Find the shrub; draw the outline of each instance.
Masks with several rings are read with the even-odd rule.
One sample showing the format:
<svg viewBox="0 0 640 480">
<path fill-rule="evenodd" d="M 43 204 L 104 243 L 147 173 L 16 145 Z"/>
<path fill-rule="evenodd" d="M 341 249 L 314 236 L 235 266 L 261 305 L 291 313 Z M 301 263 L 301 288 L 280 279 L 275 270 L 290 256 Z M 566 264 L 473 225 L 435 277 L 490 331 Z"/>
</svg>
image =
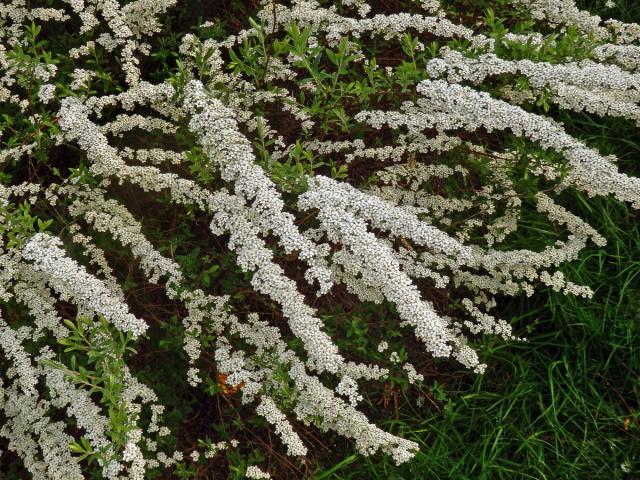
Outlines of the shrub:
<svg viewBox="0 0 640 480">
<path fill-rule="evenodd" d="M 411 459 L 419 445 L 377 427 L 359 407 L 367 390 L 379 385 L 421 385 L 425 358 L 431 367 L 448 368 L 449 359 L 479 374 L 485 371 L 479 338 L 494 334 L 509 342 L 525 340 L 494 310 L 507 297 L 532 295 L 539 286 L 576 297 L 591 297 L 589 285 L 577 285 L 560 270 L 590 243 L 603 248 L 607 239 L 569 208 L 573 198 L 607 196 L 640 208 L 640 180 L 619 170 L 616 157 L 590 146 L 560 121 L 569 113 L 640 124 L 640 26 L 592 15 L 566 0 L 370 2 L 364 0 L 264 2 L 239 26 L 220 10 L 244 11 L 241 2 L 221 3 L 161 1 L 13 0 L 0 8 L 0 103 L 2 107 L 2 294 L 0 404 L 7 447 L 34 478 L 153 478 L 170 472 L 184 479 L 200 475 L 220 452 L 227 451 L 231 475 L 270 478 L 252 441 L 240 442 L 229 424 L 270 424 L 288 455 L 303 458 L 310 454 L 304 431 L 331 431 L 352 440 L 359 454 L 388 453 L 397 464 Z M 187 426 L 192 409 L 217 402 L 217 428 Z M 519 228 L 530 235 L 525 245 L 512 234 Z"/>
</svg>

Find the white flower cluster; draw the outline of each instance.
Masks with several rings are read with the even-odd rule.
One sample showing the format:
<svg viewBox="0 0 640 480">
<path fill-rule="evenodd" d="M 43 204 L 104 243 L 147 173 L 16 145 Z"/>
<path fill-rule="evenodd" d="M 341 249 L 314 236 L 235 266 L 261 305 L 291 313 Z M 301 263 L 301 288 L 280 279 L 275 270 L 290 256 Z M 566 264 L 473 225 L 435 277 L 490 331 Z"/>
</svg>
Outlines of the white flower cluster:
<svg viewBox="0 0 640 480">
<path fill-rule="evenodd" d="M 451 84 L 442 80 L 424 80 L 418 87 L 418 91 L 424 96 L 414 104 L 406 104 L 402 112 L 389 112 L 375 111 L 358 113 L 357 118 L 368 123 L 376 128 L 382 128 L 384 124 L 391 128 L 405 126 L 411 130 L 419 131 L 427 128 L 434 128 L 445 131 L 465 130 L 474 131 L 483 128 L 490 132 L 507 130 L 536 142 L 545 149 L 552 149 L 563 155 L 571 168 L 567 181 L 591 195 L 613 195 L 620 200 L 629 202 L 635 207 L 640 207 L 640 180 L 621 173 L 611 159 L 601 155 L 567 133 L 561 125 L 546 117 L 526 111 L 520 107 L 492 97 L 488 94 L 459 84 Z"/>
<path fill-rule="evenodd" d="M 272 478 L 270 474 L 261 470 L 258 466 L 254 465 L 249 465 L 245 473 L 245 476 L 250 479 L 262 480 L 266 479 L 270 479 Z"/>
<path fill-rule="evenodd" d="M 535 100 L 548 90 L 551 94 L 551 100 L 562 108 L 578 111 L 585 111 L 603 116 L 615 116 L 633 120 L 640 125 L 640 108 L 637 104 L 640 99 L 640 78 L 614 65 L 606 65 L 586 60 L 579 63 L 553 64 L 528 60 L 511 61 L 502 59 L 491 53 L 474 58 L 465 57 L 462 53 L 445 47 L 440 52 L 441 56 L 431 61 L 427 69 L 432 79 L 444 74 L 449 82 L 461 83 L 465 80 L 479 85 L 489 77 L 507 74 L 525 76 L 533 90 L 530 97 Z"/>
<path fill-rule="evenodd" d="M 640 39 L 640 25 L 633 23 L 624 23 L 614 19 L 604 21 L 599 17 L 579 8 L 574 0 L 511 0 L 513 4 L 525 6 L 530 12 L 534 19 L 544 21 L 553 27 L 560 26 L 573 26 L 588 34 L 593 34 L 597 39 L 612 40 L 619 44 L 630 44 Z M 616 4 L 612 1 L 608 0 L 606 6 L 610 8 Z"/>
<path fill-rule="evenodd" d="M 386 299 L 395 304 L 403 323 L 413 327 L 418 338 L 424 342 L 429 352 L 438 357 L 453 356 L 466 366 L 482 372 L 484 368 L 473 350 L 451 330 L 446 321 L 437 314 L 430 303 L 422 300 L 419 291 L 408 275 L 401 270 L 399 262 L 388 245 L 373 235 L 368 229 L 363 219 L 357 215 L 357 211 L 364 211 L 375 220 L 372 207 L 380 206 L 384 208 L 383 202 L 364 203 L 359 195 L 352 196 L 350 206 L 337 202 L 336 196 L 344 196 L 344 192 L 336 183 L 319 176 L 309 181 L 310 189 L 300 197 L 299 205 L 305 209 L 315 208 L 319 210 L 318 219 L 330 240 L 343 245 L 345 255 L 334 255 L 334 260 L 339 263 L 350 275 L 349 287 L 357 292 L 357 285 L 363 283 L 366 287 L 379 290 Z M 457 243 L 432 227 L 421 225 L 417 222 L 408 222 L 400 216 L 414 230 L 408 229 L 409 233 L 414 233 L 420 243 L 430 243 L 437 249 L 443 249 L 442 236 L 451 243 Z M 391 216 L 385 219 L 392 225 L 395 217 Z M 389 207 L 385 211 L 392 212 L 394 207 Z M 459 251 L 444 250 L 455 254 Z"/>
<path fill-rule="evenodd" d="M 303 456 L 307 454 L 307 450 L 302 441 L 292 428 L 291 424 L 287 421 L 285 416 L 278 408 L 273 400 L 269 397 L 263 396 L 255 412 L 262 416 L 271 424 L 275 426 L 275 430 L 283 442 L 287 447 L 287 451 L 290 456 Z"/>
<path fill-rule="evenodd" d="M 62 243 L 58 238 L 42 233 L 33 236 L 22 250 L 22 255 L 25 260 L 32 261 L 33 269 L 37 272 L 42 274 L 42 279 L 58 292 L 61 298 L 71 300 L 83 311 L 103 316 L 112 322 L 116 327 L 124 332 L 130 332 L 135 338 L 144 333 L 148 328 L 147 324 L 130 313 L 128 308 L 119 298 L 115 297 L 104 283 L 87 272 L 85 268 L 67 256 L 62 248 Z"/>
<path fill-rule="evenodd" d="M 321 293 L 326 293 L 331 286 L 330 272 L 319 263 L 320 249 L 300 234 L 293 221 L 293 216 L 283 211 L 284 204 L 273 184 L 260 167 L 256 165 L 251 145 L 245 137 L 239 132 L 233 111 L 226 107 L 217 99 L 208 94 L 200 82 L 191 81 L 185 89 L 184 105 L 187 111 L 193 114 L 189 127 L 193 132 L 202 133 L 200 140 L 212 162 L 216 162 L 221 169 L 223 179 L 234 183 L 234 190 L 237 195 L 243 198 L 255 213 L 257 226 L 265 233 L 274 232 L 287 253 L 298 251 L 301 259 L 310 263 L 309 279 L 314 278 L 319 281 Z"/>
</svg>

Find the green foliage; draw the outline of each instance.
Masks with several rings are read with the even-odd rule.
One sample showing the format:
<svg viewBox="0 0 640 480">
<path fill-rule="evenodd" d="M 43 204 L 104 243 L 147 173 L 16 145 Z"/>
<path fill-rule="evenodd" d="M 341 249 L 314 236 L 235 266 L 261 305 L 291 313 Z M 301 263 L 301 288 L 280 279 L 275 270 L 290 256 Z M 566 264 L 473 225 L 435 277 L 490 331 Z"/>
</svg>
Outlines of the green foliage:
<svg viewBox="0 0 640 480">
<path fill-rule="evenodd" d="M 136 423 L 136 416 L 127 410 L 127 403 L 123 395 L 125 386 L 127 369 L 126 358 L 128 354 L 135 354 L 135 350 L 130 346 L 132 339 L 131 334 L 126 334 L 116 329 L 101 316 L 97 320 L 79 317 L 76 321 L 64 320 L 71 333 L 57 342 L 64 347 L 62 361 L 42 360 L 44 366 L 61 370 L 69 381 L 86 389 L 89 394 L 96 394 L 100 399 L 100 404 L 104 405 L 109 421 L 109 429 L 108 434 L 112 444 L 97 451 L 93 449 L 84 437 L 70 445 L 70 449 L 82 460 L 86 459 L 90 463 L 96 460 L 107 462 L 112 459 L 109 452 L 110 448 L 117 458 L 126 444 L 128 435 Z"/>
<path fill-rule="evenodd" d="M 49 109 L 45 108 L 39 103 L 38 96 L 39 89 L 45 82 L 38 78 L 39 72 L 49 68 L 55 69 L 60 61 L 48 48 L 48 41 L 41 38 L 42 27 L 33 22 L 24 32 L 23 43 L 16 43 L 12 50 L 5 52 L 9 68 L 15 68 L 18 73 L 16 79 L 18 85 L 24 90 L 27 107 L 22 113 L 13 106 L 8 110 L 2 112 L 2 121 L 0 121 L 0 137 L 4 137 L 0 145 L 4 148 L 18 148 L 32 143 L 36 144 L 29 156 L 29 162 L 33 158 L 39 162 L 47 161 L 47 149 L 51 144 L 51 137 L 59 132 L 57 121 L 51 114 Z M 39 121 L 32 121 L 31 116 L 37 116 Z"/>
<path fill-rule="evenodd" d="M 45 232 L 51 225 L 54 220 L 43 220 L 33 214 L 30 203 L 24 201 L 17 205 L 10 204 L 0 205 L 0 218 L 2 218 L 0 225 L 0 235 L 2 235 L 5 245 L 9 248 L 19 248 L 37 232 Z"/>
</svg>

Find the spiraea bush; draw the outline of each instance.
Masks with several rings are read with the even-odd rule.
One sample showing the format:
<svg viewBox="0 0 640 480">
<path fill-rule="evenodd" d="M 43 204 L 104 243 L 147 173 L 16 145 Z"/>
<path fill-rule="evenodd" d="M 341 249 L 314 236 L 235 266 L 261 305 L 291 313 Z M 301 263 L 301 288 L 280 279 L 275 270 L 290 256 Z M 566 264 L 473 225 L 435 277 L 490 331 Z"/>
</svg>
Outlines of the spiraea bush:
<svg viewBox="0 0 640 480">
<path fill-rule="evenodd" d="M 299 478 L 310 475 L 325 447 L 343 436 L 360 456 L 386 455 L 397 465 L 411 460 L 419 443 L 376 425 L 376 410 L 398 402 L 398 392 L 415 396 L 429 389 L 424 377 L 461 366 L 478 376 L 487 370 L 482 341 L 493 336 L 506 343 L 527 342 L 526 327 L 516 331 L 500 307 L 512 297 L 531 297 L 539 289 L 576 298 L 576 309 L 594 295 L 590 285 L 566 274 L 564 266 L 606 246 L 608 237 L 571 209 L 577 201 L 587 206 L 602 196 L 640 209 L 640 180 L 624 169 L 616 155 L 581 137 L 565 120 L 575 117 L 640 125 L 640 25 L 600 17 L 569 0 L 339 1 L 8 0 L 0 6 L 1 211 L 0 430 L 3 468 L 11 478 L 57 479 L 108 478 Z M 374 392 L 382 392 L 379 403 L 369 401 Z"/>
</svg>

